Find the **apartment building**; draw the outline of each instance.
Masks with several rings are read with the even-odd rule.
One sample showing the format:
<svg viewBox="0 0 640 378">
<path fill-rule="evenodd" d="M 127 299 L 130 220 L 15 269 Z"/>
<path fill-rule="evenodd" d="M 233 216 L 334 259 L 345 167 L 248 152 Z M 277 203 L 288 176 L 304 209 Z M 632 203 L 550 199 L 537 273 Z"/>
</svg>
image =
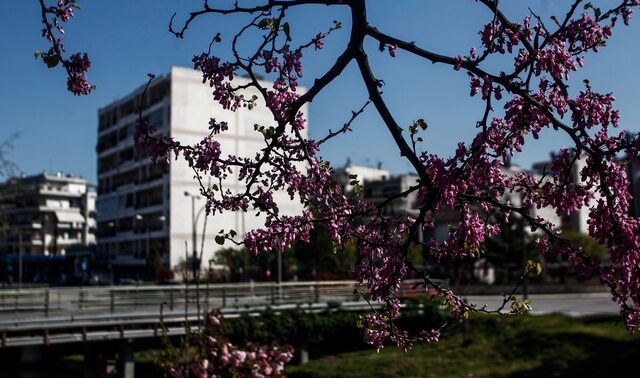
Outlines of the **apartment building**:
<svg viewBox="0 0 640 378">
<path fill-rule="evenodd" d="M 81 246 L 87 247 L 96 244 L 95 231 L 96 227 L 95 214 L 95 206 L 96 194 L 94 188 L 83 178 L 59 173 L 51 174 L 46 173 L 35 175 L 12 178 L 0 185 L 0 218 L 4 224 L 0 233 L 0 249 L 5 255 L 42 256 L 63 256 L 70 248 Z"/>
<path fill-rule="evenodd" d="M 573 213 L 561 216 L 556 215 L 557 219 L 555 224 L 559 224 L 562 230 L 572 231 L 584 234 L 588 234 L 588 224 L 590 208 L 596 204 L 600 197 L 596 193 L 594 197 L 590 200 L 588 205 L 583 205 Z M 582 179 L 581 172 L 586 165 L 586 159 L 581 155 L 574 163 L 571 172 L 574 182 L 581 183 Z M 549 161 L 544 161 L 533 164 L 533 172 L 538 178 L 545 174 L 549 175 L 552 164 L 551 162 L 554 158 L 553 153 Z"/>
<path fill-rule="evenodd" d="M 377 180 L 367 180 L 364 188 L 363 199 L 377 204 L 386 201 L 390 198 L 406 191 L 413 186 L 418 184 L 418 175 L 405 174 L 405 175 L 390 176 L 385 176 Z M 396 215 L 403 214 L 416 216 L 419 212 L 420 203 L 418 201 L 417 190 L 405 196 L 401 196 L 388 203 L 382 210 L 382 215 Z"/>
<path fill-rule="evenodd" d="M 394 176 L 384 176 L 379 179 L 366 180 L 366 184 L 364 188 L 363 199 L 375 203 L 380 203 L 408 190 L 418 184 L 418 176 L 407 174 Z M 533 217 L 540 217 L 553 223 L 573 230 L 582 231 L 586 226 L 585 212 L 589 209 L 585 208 L 580 209 L 578 214 L 561 219 L 551 207 L 534 208 L 530 209 Z M 402 214 L 418 216 L 420 205 L 417 190 L 405 196 L 401 196 L 390 202 L 381 212 L 386 215 L 395 215 Z M 456 225 L 459 221 L 460 216 L 459 212 L 453 209 L 444 208 L 440 210 L 436 219 L 434 230 L 429 231 L 427 237 L 434 237 L 438 243 L 448 239 L 450 226 Z M 509 163 L 501 168 L 502 173 L 511 178 L 524 170 L 520 167 Z M 519 194 L 506 192 L 502 199 L 508 201 L 515 206 L 520 206 L 521 202 Z M 533 175 L 537 178 L 541 178 L 540 166 L 534 166 Z"/>
<path fill-rule="evenodd" d="M 336 183 L 344 188 L 345 192 L 350 193 L 353 189 L 353 185 L 351 185 L 352 177 L 356 177 L 360 186 L 364 188 L 367 182 L 376 182 L 383 181 L 389 178 L 390 174 L 389 171 L 382 168 L 382 164 L 378 164 L 376 167 L 362 166 L 352 164 L 350 160 L 347 160 L 346 164 L 342 167 L 334 169 L 332 176 Z"/>
<path fill-rule="evenodd" d="M 200 189 L 193 172 L 183 160 L 172 159 L 170 163 L 152 163 L 146 152 L 136 148 L 133 139 L 143 87 L 139 87 L 130 94 L 99 109 L 98 144 L 98 256 L 116 272 L 131 276 L 139 275 L 153 251 L 161 254 L 164 266 L 175 267 L 190 257 L 194 249 L 194 228 L 196 241 L 195 246 L 199 256 L 205 221 L 204 199 L 199 196 Z M 214 101 L 209 85 L 203 84 L 201 74 L 193 69 L 173 67 L 170 73 L 153 80 L 144 99 L 142 118 L 160 132 L 185 144 L 195 144 L 209 134 L 208 124 L 211 117 L 228 123 L 230 129 L 217 137 L 223 153 L 239 156 L 252 156 L 264 146 L 263 135 L 254 130 L 254 125 L 274 125 L 273 117 L 267 107 L 241 108 L 234 112 L 225 110 Z M 221 246 L 214 241 L 217 231 L 233 229 L 240 234 L 260 226 L 263 219 L 252 213 L 228 212 L 207 218 L 202 265 L 203 269 Z M 273 195 L 283 214 L 299 214 L 302 209 L 300 203 L 290 200 L 285 192 L 278 192 Z M 230 177 L 224 186 L 240 190 L 243 184 Z M 262 82 L 266 88 L 272 85 L 268 82 Z M 247 90 L 246 96 L 257 94 Z"/>
</svg>

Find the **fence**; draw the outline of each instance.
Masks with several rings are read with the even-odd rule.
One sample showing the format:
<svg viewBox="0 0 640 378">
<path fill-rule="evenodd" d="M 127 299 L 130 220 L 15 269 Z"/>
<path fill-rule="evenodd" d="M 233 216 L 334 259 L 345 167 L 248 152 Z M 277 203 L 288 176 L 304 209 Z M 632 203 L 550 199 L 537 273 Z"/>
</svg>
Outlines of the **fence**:
<svg viewBox="0 0 640 378">
<path fill-rule="evenodd" d="M 53 316 L 69 314 L 115 313 L 158 310 L 162 304 L 170 311 L 187 307 L 199 307 L 204 311 L 215 308 L 240 307 L 283 304 L 356 301 L 360 298 L 354 294 L 355 283 L 351 281 L 324 281 L 320 282 L 256 283 L 201 285 L 197 291 L 195 285 L 99 287 L 44 288 L 0 290 L 0 318 L 13 318 L 18 314 L 29 316 Z"/>
<path fill-rule="evenodd" d="M 128 338 L 157 337 L 163 323 L 169 335 L 176 335 L 184 333 L 186 321 L 195 321 L 214 308 L 220 308 L 226 317 L 234 317 L 244 313 L 255 315 L 269 306 L 277 311 L 299 307 L 306 311 L 321 311 L 336 302 L 344 310 L 366 310 L 370 306 L 354 293 L 357 284 L 351 281 L 331 281 L 325 282 L 259 283 L 202 285 L 197 289 L 192 285 L 103 287 L 41 288 L 6 290 L 0 290 L 0 347 L 17 347 L 35 345 L 93 341 L 103 341 Z"/>
</svg>

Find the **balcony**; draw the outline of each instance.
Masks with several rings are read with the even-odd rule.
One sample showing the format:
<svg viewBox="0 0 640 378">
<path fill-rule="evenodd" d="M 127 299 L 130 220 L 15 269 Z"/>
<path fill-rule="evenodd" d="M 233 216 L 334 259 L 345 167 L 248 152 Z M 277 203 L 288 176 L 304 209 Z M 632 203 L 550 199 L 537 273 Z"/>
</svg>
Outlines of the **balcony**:
<svg viewBox="0 0 640 378">
<path fill-rule="evenodd" d="M 56 240 L 56 244 L 59 245 L 71 246 L 72 245 L 83 244 L 82 239 L 66 238 L 57 238 Z"/>
<path fill-rule="evenodd" d="M 16 227 L 22 230 L 37 230 L 42 229 L 42 225 L 43 224 L 38 221 L 34 221 L 30 222 L 23 222 L 15 223 Z"/>
</svg>

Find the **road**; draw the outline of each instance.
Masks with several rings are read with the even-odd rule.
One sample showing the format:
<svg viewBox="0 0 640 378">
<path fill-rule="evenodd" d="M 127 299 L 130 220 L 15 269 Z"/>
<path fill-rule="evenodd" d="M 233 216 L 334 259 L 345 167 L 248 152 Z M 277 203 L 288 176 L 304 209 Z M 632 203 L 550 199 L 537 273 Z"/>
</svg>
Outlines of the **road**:
<svg viewBox="0 0 640 378">
<path fill-rule="evenodd" d="M 567 293 L 565 294 L 537 294 L 529 296 L 532 309 L 531 314 L 541 314 L 558 313 L 575 317 L 597 315 L 614 315 L 619 313 L 619 308 L 611 299 L 610 293 Z M 487 304 L 487 309 L 492 310 L 498 308 L 502 303 L 502 297 L 493 295 L 484 295 L 482 296 L 469 296 L 465 299 L 479 307 Z"/>
<path fill-rule="evenodd" d="M 322 303 L 346 303 L 357 302 L 361 299 L 354 294 L 355 283 L 351 281 L 329 281 L 325 282 L 295 282 L 279 285 L 274 283 L 201 285 L 199 295 L 193 288 L 182 285 L 168 286 L 95 287 L 8 290 L 0 290 L 0 323 L 19 319 L 26 320 L 33 318 L 50 318 L 62 316 L 94 315 L 142 312 L 159 312 L 161 305 L 168 311 L 184 309 L 186 305 L 196 311 L 196 302 L 200 303 L 203 310 L 215 308 L 247 308 L 272 305 Z M 607 292 L 592 293 L 534 294 L 529 296 L 533 314 L 560 313 L 572 316 L 580 316 L 602 314 L 615 314 L 619 311 Z M 488 309 L 497 309 L 502 303 L 502 297 L 498 295 L 465 296 L 465 299 L 479 307 L 486 305 Z M 404 290 L 404 295 L 417 296 L 425 295 L 423 291 L 417 290 L 412 294 Z"/>
</svg>

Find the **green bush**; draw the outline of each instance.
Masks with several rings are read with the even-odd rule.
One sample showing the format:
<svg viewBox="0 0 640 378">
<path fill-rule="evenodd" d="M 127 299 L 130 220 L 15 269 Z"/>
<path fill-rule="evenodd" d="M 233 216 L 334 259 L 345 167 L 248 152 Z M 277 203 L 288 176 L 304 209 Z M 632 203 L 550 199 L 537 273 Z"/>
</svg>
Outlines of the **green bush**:
<svg viewBox="0 0 640 378">
<path fill-rule="evenodd" d="M 300 308 L 276 312 L 272 309 L 268 309 L 258 316 L 250 316 L 245 314 L 238 318 L 229 320 L 226 327 L 225 334 L 235 345 L 241 345 L 247 342 L 256 342 L 262 344 L 276 343 L 281 345 L 288 344 L 298 348 L 302 345 L 307 345 L 312 358 L 319 356 L 369 348 L 363 337 L 363 330 L 357 327 L 358 320 L 366 312 L 344 311 L 333 306 L 324 311 L 316 313 L 308 313 Z M 396 324 L 401 328 L 414 333 L 429 327 L 439 327 L 446 321 L 447 315 L 440 307 L 440 303 L 429 298 L 419 298 L 403 300 L 406 307 Z"/>
</svg>

